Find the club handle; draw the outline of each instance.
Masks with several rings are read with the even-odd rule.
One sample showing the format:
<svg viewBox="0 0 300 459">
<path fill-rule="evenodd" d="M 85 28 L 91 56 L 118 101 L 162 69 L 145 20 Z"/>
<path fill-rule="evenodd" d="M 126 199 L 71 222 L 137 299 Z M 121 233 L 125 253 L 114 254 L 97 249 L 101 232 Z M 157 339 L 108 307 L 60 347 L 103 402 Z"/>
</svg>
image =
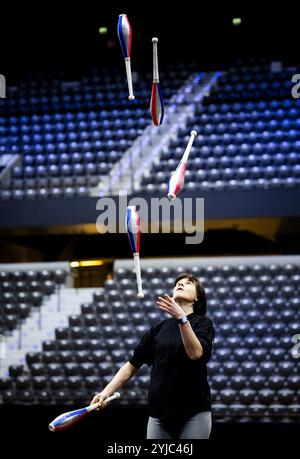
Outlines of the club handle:
<svg viewBox="0 0 300 459">
<path fill-rule="evenodd" d="M 181 161 L 186 163 L 192 147 L 194 140 L 197 135 L 197 131 L 193 130 L 192 130 L 190 134 L 190 138 L 187 145 L 186 149 L 184 153 Z"/>
<path fill-rule="evenodd" d="M 153 51 L 153 82 L 159 82 L 158 63 L 158 53 L 157 48 L 158 38 L 154 37 L 153 39 L 152 37 Z"/>
<path fill-rule="evenodd" d="M 140 263 L 139 253 L 134 253 L 134 263 L 135 267 L 137 284 L 138 290 L 138 297 L 143 299 L 144 295 L 142 288 L 141 272 Z"/>
<path fill-rule="evenodd" d="M 132 77 L 131 68 L 131 61 L 129 57 L 125 58 L 125 64 L 126 72 L 128 87 L 129 94 L 128 99 L 130 100 L 134 100 L 135 98 L 134 94 L 133 93 Z"/>
<path fill-rule="evenodd" d="M 115 392 L 114 394 L 108 397 L 105 401 L 105 403 L 108 403 L 115 399 L 120 398 L 120 394 L 119 392 Z M 90 405 L 87 407 L 86 408 L 88 412 L 92 411 L 99 407 L 99 404 L 97 403 L 93 403 L 95 404 Z"/>
</svg>

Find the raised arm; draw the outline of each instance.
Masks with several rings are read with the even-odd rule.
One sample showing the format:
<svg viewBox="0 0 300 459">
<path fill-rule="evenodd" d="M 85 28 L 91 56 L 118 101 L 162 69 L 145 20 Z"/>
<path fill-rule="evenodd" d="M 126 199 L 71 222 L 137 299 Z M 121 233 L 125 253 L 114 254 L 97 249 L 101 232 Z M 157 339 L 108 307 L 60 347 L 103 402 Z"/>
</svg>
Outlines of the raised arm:
<svg viewBox="0 0 300 459">
<path fill-rule="evenodd" d="M 188 320 L 186 323 L 177 325 L 180 327 L 180 331 L 184 347 L 187 354 L 190 359 L 193 360 L 199 359 L 203 354 L 203 349 L 201 344 L 199 340 L 193 330 Z M 157 303 L 160 309 L 168 313 L 177 320 L 185 316 L 185 313 L 181 307 L 171 298 L 166 294 L 162 297 L 159 297 Z"/>
<path fill-rule="evenodd" d="M 188 321 L 183 324 L 179 325 L 181 335 L 182 339 L 186 352 L 188 356 L 191 360 L 196 360 L 203 356 L 203 348 L 199 340 L 193 330 L 191 325 L 189 321 Z"/>
</svg>

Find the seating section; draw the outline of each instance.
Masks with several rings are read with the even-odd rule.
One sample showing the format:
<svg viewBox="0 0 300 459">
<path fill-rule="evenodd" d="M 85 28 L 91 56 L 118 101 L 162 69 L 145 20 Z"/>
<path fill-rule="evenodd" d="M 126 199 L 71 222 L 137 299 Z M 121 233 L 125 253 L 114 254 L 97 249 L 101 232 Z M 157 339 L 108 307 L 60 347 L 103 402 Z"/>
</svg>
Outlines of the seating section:
<svg viewBox="0 0 300 459">
<path fill-rule="evenodd" d="M 0 107 L 1 152 L 21 154 L 22 163 L 14 168 L 10 181 L 0 184 L 0 199 L 39 199 L 86 196 L 122 157 L 124 153 L 151 122 L 149 111 L 149 102 L 151 87 L 151 73 L 137 75 L 135 83 L 136 100 L 128 102 L 125 77 L 119 69 L 94 70 L 77 82 L 65 81 L 63 74 L 30 76 L 17 87 L 8 88 L 9 93 L 5 104 Z M 270 64 L 253 65 L 233 67 L 221 75 L 217 83 L 181 129 L 176 138 L 172 139 L 150 171 L 145 173 L 141 186 L 141 191 L 163 193 L 167 190 L 168 179 L 182 156 L 190 130 L 196 129 L 199 134 L 194 143 L 186 172 L 185 190 L 214 191 L 295 188 L 300 186 L 300 110 L 298 102 L 291 97 L 291 70 L 272 71 Z M 162 89 L 166 103 L 182 84 L 197 69 L 194 64 L 167 67 L 161 69 Z"/>
<path fill-rule="evenodd" d="M 152 123 L 149 111 L 152 81 L 150 73 L 133 77 L 136 97 L 134 101 L 128 102 L 125 69 L 122 65 L 122 70 L 114 69 L 103 71 L 91 71 L 89 75 L 76 82 L 64 81 L 64 76 L 60 74 L 46 75 L 34 78 L 30 77 L 17 88 L 8 88 L 7 103 L 0 107 L 0 120 L 1 148 L 3 152 L 21 154 L 22 164 L 14 168 L 10 182 L 2 184 L 1 197 L 6 200 L 13 199 L 57 198 L 64 197 L 85 196 L 89 194 L 89 188 L 97 186 L 102 175 L 107 175 L 110 170 L 148 125 Z M 166 101 L 175 93 L 192 71 L 194 65 L 176 68 L 169 66 L 161 69 L 163 95 Z"/>
<path fill-rule="evenodd" d="M 209 377 L 212 389 L 213 411 L 218 419 L 244 419 L 248 418 L 293 420 L 299 414 L 300 360 L 292 357 L 293 342 L 292 337 L 300 331 L 300 264 L 285 263 L 229 264 L 225 262 L 214 265 L 165 267 L 148 267 L 143 270 L 145 296 L 143 300 L 137 300 L 134 274 L 131 269 L 117 268 L 113 280 L 107 280 L 104 291 L 94 293 L 92 302 L 81 305 L 81 314 L 69 317 L 69 327 L 56 329 L 56 340 L 43 342 L 43 352 L 26 354 L 28 368 L 16 366 L 10 368 L 10 376 L 0 380 L 0 394 L 4 403 L 84 404 L 89 402 L 94 392 L 101 390 L 120 366 L 128 360 L 141 335 L 164 317 L 155 307 L 154 300 L 160 294 L 171 291 L 176 275 L 188 270 L 200 278 L 206 289 L 208 301 L 208 314 L 214 321 L 216 335 L 213 356 L 209 364 Z M 135 377 L 122 390 L 121 404 L 146 404 L 149 369 L 144 365 Z"/>
<path fill-rule="evenodd" d="M 272 68 L 272 64 L 265 62 L 254 61 L 246 63 L 240 60 L 240 65 L 231 67 L 227 72 L 222 75 L 219 81 L 219 85 L 213 89 L 209 96 L 210 102 L 225 102 L 248 101 L 274 100 L 291 98 L 291 76 L 294 72 L 289 68 Z"/>
<path fill-rule="evenodd" d="M 9 333 L 22 323 L 22 321 L 28 317 L 32 309 L 41 305 L 45 297 L 52 294 L 59 285 L 65 282 L 67 273 L 63 270 L 57 269 L 53 271 L 44 269 L 40 271 L 36 270 L 20 271 L 0 271 L 0 333 L 5 334 Z"/>
<path fill-rule="evenodd" d="M 145 175 L 140 188 L 147 192 L 166 193 L 169 178 L 182 156 L 190 131 L 195 128 L 199 134 L 194 142 L 185 176 L 185 191 L 199 190 L 204 191 L 242 190 L 293 189 L 300 186 L 300 108 L 298 102 L 291 97 L 291 70 L 286 69 L 276 73 L 271 72 L 270 66 L 254 66 L 233 68 L 221 76 L 209 95 L 204 99 L 202 105 L 197 106 L 194 114 L 181 129 L 176 138 L 171 140 L 168 147 L 164 149 L 159 160 L 153 166 L 152 170 Z"/>
</svg>

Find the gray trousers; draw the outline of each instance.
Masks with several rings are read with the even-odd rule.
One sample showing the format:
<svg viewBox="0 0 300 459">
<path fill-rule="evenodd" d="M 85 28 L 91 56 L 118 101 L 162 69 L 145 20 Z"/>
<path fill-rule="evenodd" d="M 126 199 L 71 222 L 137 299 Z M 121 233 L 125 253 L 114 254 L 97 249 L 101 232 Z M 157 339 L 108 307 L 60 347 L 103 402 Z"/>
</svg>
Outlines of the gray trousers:
<svg viewBox="0 0 300 459">
<path fill-rule="evenodd" d="M 200 412 L 185 421 L 180 423 L 169 422 L 164 422 L 157 418 L 149 417 L 147 428 L 147 439 L 208 439 L 210 435 L 212 423 L 210 410 L 204 412 Z"/>
</svg>

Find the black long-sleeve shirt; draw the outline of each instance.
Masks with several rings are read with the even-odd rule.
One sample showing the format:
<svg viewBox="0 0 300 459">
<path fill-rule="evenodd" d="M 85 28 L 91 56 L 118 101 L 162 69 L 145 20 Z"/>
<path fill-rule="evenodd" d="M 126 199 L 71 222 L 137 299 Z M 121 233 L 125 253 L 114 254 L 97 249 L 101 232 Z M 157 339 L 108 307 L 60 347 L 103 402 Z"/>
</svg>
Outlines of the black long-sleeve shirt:
<svg viewBox="0 0 300 459">
<path fill-rule="evenodd" d="M 163 420 L 183 420 L 201 411 L 207 411 L 211 409 L 210 389 L 208 384 L 206 365 L 211 355 L 214 332 L 212 321 L 208 317 L 203 318 L 193 312 L 187 316 L 192 328 L 203 348 L 203 354 L 198 360 L 191 360 L 187 355 L 182 340 L 178 323 L 174 318 L 167 319 L 152 327 L 141 339 L 129 361 L 137 370 L 145 363 L 152 366 L 148 396 L 150 415 Z"/>
</svg>

